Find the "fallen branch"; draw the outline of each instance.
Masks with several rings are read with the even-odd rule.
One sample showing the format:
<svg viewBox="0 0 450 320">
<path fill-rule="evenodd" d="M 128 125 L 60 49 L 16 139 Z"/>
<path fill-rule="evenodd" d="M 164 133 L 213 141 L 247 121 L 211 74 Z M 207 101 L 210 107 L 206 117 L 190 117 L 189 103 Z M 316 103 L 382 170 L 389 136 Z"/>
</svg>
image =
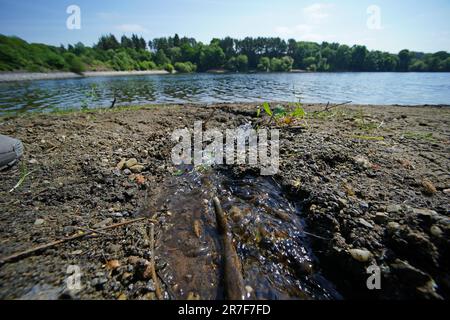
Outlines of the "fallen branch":
<svg viewBox="0 0 450 320">
<path fill-rule="evenodd" d="M 89 235 L 96 234 L 100 234 L 102 231 L 120 227 L 126 225 L 145 220 L 150 218 L 145 217 L 143 218 L 139 218 L 114 224 L 109 226 L 104 227 L 94 230 L 88 231 L 82 234 L 79 234 L 63 238 L 59 240 L 53 241 L 49 243 L 41 245 L 22 251 L 0 259 L 0 266 L 6 263 L 16 261 L 26 257 L 30 255 L 50 248 L 60 244 L 82 238 Z M 156 220 L 149 219 L 153 222 Z"/>
<path fill-rule="evenodd" d="M 321 111 L 318 112 L 325 112 L 331 110 L 333 108 L 334 108 L 345 105 L 352 103 L 352 101 L 346 101 L 346 102 L 331 106 L 330 107 L 330 103 L 328 102 L 325 108 Z"/>
<path fill-rule="evenodd" d="M 220 201 L 217 197 L 213 197 L 213 202 L 216 214 L 216 218 L 219 232 L 222 237 L 223 254 L 224 274 L 224 286 L 227 300 L 245 300 L 245 291 L 243 278 L 241 272 L 241 264 L 237 255 L 235 248 L 232 243 L 231 234 L 228 227 L 227 221 L 220 203 Z"/>
<path fill-rule="evenodd" d="M 150 227 L 150 246 L 152 254 L 150 264 L 150 269 L 151 275 L 155 288 L 156 298 L 157 296 L 158 300 L 162 300 L 163 298 L 159 284 L 158 278 L 157 275 L 155 268 L 155 256 L 154 235 L 154 224 L 152 223 Z"/>
</svg>

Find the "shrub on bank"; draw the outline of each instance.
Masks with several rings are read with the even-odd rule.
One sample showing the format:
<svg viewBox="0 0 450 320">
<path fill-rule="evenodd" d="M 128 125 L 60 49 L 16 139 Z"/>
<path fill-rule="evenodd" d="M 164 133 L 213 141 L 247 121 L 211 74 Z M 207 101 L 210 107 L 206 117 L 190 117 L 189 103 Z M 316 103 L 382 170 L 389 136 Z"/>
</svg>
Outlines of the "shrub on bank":
<svg viewBox="0 0 450 320">
<path fill-rule="evenodd" d="M 172 64 L 168 63 L 164 65 L 164 70 L 165 70 L 170 73 L 173 73 L 174 69 L 174 66 Z"/>
<path fill-rule="evenodd" d="M 81 73 L 86 70 L 83 64 L 79 58 L 72 53 L 66 53 L 64 56 L 66 62 L 69 70 L 72 72 L 80 74 Z"/>
<path fill-rule="evenodd" d="M 182 73 L 191 73 L 196 71 L 197 67 L 196 65 L 190 62 L 177 62 L 174 67 L 177 72 Z"/>
</svg>

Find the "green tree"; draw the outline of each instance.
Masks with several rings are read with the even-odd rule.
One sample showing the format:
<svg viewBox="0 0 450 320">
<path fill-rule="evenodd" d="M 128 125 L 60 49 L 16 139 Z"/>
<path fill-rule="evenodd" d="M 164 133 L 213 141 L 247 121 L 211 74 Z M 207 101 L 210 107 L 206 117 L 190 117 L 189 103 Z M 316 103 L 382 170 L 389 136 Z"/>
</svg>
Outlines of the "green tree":
<svg viewBox="0 0 450 320">
<path fill-rule="evenodd" d="M 363 71 L 364 69 L 364 65 L 366 57 L 368 53 L 367 47 L 363 46 L 356 45 L 352 47 L 351 54 L 351 70 L 354 71 Z"/>
<path fill-rule="evenodd" d="M 409 70 L 409 66 L 411 61 L 411 56 L 410 51 L 405 49 L 406 50 L 401 50 L 398 55 L 399 60 L 398 67 L 398 71 L 405 72 Z"/>
<path fill-rule="evenodd" d="M 270 58 L 266 57 L 261 57 L 259 61 L 259 63 L 257 67 L 259 71 L 269 72 L 271 68 L 270 62 Z"/>
<path fill-rule="evenodd" d="M 155 63 L 159 66 L 163 66 L 170 63 L 171 62 L 169 58 L 166 55 L 163 50 L 162 51 L 161 49 L 157 51 L 155 58 Z"/>
<path fill-rule="evenodd" d="M 222 49 L 217 45 L 210 45 L 208 46 L 203 46 L 200 52 L 200 56 L 199 59 L 200 64 L 199 68 L 203 71 L 210 70 L 208 69 L 220 68 L 224 65 L 225 55 Z"/>
</svg>

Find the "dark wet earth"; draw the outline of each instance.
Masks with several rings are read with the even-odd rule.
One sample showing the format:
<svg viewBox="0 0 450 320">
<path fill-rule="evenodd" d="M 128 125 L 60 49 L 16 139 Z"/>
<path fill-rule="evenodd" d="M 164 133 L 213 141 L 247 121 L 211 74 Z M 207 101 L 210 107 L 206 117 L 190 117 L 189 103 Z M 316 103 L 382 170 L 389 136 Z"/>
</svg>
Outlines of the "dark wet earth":
<svg viewBox="0 0 450 320">
<path fill-rule="evenodd" d="M 227 221 L 231 230 L 235 247 L 242 266 L 241 272 L 244 280 L 246 299 L 337 299 L 342 298 L 330 282 L 321 275 L 319 264 L 310 249 L 309 240 L 301 215 L 301 199 L 289 199 L 275 179 L 247 173 L 242 173 L 201 167 L 196 169 L 186 168 L 178 171 L 176 175 L 166 179 L 158 189 L 150 191 L 149 212 L 162 210 L 166 220 L 158 241 L 156 254 L 168 263 L 161 273 L 172 299 L 222 299 L 226 296 L 224 290 L 226 279 L 223 274 L 220 235 L 217 228 L 215 213 L 211 199 L 217 194 L 227 215 Z"/>
</svg>

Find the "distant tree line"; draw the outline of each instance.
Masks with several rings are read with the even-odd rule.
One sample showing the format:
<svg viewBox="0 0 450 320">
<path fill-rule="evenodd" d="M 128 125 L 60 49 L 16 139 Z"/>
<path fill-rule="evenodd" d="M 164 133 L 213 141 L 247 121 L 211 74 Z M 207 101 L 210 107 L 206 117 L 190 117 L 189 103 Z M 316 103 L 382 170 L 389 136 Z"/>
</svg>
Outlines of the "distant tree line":
<svg viewBox="0 0 450 320">
<path fill-rule="evenodd" d="M 191 38 L 178 36 L 157 38 L 148 42 L 143 38 L 133 34 L 131 37 L 123 36 L 119 40 L 113 34 L 101 36 L 97 43 L 90 47 L 80 43 L 58 47 L 41 44 L 30 44 L 19 38 L 0 35 L 0 71 L 13 71 L 17 70 L 34 71 L 68 70 L 79 73 L 88 70 L 98 71 L 107 70 L 141 70 L 164 69 L 171 72 L 175 70 L 185 73 L 215 69 L 224 69 L 236 72 L 243 72 L 257 70 L 264 72 L 281 72 L 295 69 L 324 72 L 329 71 L 407 72 L 439 72 L 450 71 L 450 54 L 444 51 L 433 53 L 414 52 L 405 49 L 396 54 L 379 51 L 369 51 L 365 46 L 357 45 L 351 46 L 325 42 L 320 43 L 291 40 L 286 41 L 280 38 L 266 37 L 235 39 L 228 37 L 221 39 L 214 38 L 208 45 Z"/>
</svg>

